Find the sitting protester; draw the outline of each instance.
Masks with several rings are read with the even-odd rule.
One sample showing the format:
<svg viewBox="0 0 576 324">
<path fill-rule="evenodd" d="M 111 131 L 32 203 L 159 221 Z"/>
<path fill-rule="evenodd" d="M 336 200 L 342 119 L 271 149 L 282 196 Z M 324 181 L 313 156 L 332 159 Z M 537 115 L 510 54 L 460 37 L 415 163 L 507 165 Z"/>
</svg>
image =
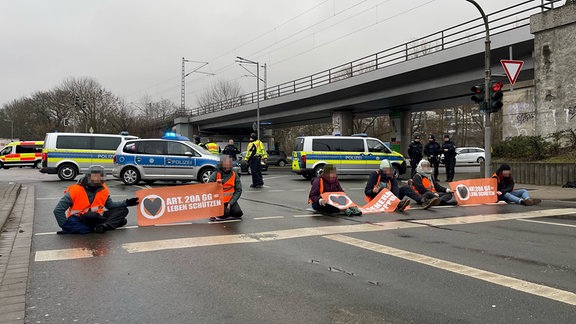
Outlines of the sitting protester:
<svg viewBox="0 0 576 324">
<path fill-rule="evenodd" d="M 410 205 L 410 200 L 405 197 L 408 197 L 416 201 L 419 205 L 423 205 L 425 210 L 434 204 L 438 205 L 438 198 L 426 199 L 414 191 L 411 187 L 407 185 L 400 187 L 398 184 L 397 180 L 394 176 L 392 166 L 389 160 L 385 159 L 381 161 L 379 170 L 376 171 L 370 175 L 365 188 L 365 198 L 368 203 L 379 194 L 381 190 L 385 188 L 392 192 L 401 201 L 398 205 L 396 210 L 402 212 Z"/>
<path fill-rule="evenodd" d="M 501 164 L 500 168 L 491 176 L 497 180 L 497 191 L 498 199 L 504 201 L 508 203 L 514 203 L 529 206 L 541 203 L 541 199 L 534 199 L 530 198 L 527 190 L 523 189 L 514 190 L 514 181 L 511 174 L 511 167 L 507 164 Z"/>
<path fill-rule="evenodd" d="M 435 204 L 446 205 L 457 205 L 457 203 L 451 189 L 441 186 L 438 182 L 433 179 L 432 174 L 433 171 L 429 161 L 425 160 L 421 160 L 417 167 L 417 171 L 412 180 L 412 184 L 413 190 L 417 192 L 425 198 L 430 199 L 438 198 Z"/>
<path fill-rule="evenodd" d="M 105 183 L 105 171 L 102 166 L 94 165 L 89 167 L 87 175 L 79 180 L 76 184 L 69 186 L 64 195 L 53 210 L 58 225 L 63 229 L 56 234 L 86 234 L 92 232 L 103 233 L 109 230 L 113 230 L 127 224 L 126 218 L 129 212 L 127 206 L 138 206 L 138 197 L 130 198 L 123 201 L 112 201 L 109 191 Z"/>
<path fill-rule="evenodd" d="M 338 179 L 335 167 L 331 164 L 325 164 L 322 174 L 313 179 L 311 189 L 309 195 L 309 202 L 314 210 L 323 213 L 335 214 L 341 212 L 338 208 L 329 204 L 326 200 L 322 198 L 322 194 L 326 192 L 343 192 L 343 190 Z M 350 207 L 344 212 L 349 216 L 361 216 L 362 214 L 360 210 L 356 207 Z"/>
<path fill-rule="evenodd" d="M 215 182 L 223 184 L 223 190 L 222 201 L 224 205 L 224 214 L 219 217 L 211 217 L 210 221 L 219 221 L 231 219 L 241 219 L 243 212 L 238 203 L 240 197 L 242 192 L 242 186 L 239 175 L 233 170 L 233 163 L 232 158 L 228 155 L 222 155 L 220 164 L 210 177 L 209 182 Z"/>
</svg>

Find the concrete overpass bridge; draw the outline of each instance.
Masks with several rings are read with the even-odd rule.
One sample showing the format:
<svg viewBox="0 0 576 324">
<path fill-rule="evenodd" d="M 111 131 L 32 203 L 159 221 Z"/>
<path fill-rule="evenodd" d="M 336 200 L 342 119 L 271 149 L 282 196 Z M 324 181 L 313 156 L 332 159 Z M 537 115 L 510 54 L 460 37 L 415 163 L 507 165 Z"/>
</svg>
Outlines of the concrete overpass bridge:
<svg viewBox="0 0 576 324">
<path fill-rule="evenodd" d="M 409 129 L 410 112 L 470 103 L 470 87 L 483 82 L 484 70 L 484 28 L 481 19 L 475 19 L 421 38 L 339 66 L 331 69 L 239 97 L 190 110 L 187 116 L 174 119 L 178 132 L 189 136 L 200 133 L 233 135 L 249 133 L 256 119 L 257 101 L 259 100 L 261 120 L 269 129 L 332 121 L 341 126 L 340 132 L 344 134 L 351 131 L 345 126 L 352 123 L 352 119 L 400 112 L 402 120 L 402 138 L 410 138 Z M 555 1 L 540 1 L 521 1 L 514 5 L 489 15 L 492 45 L 492 72 L 495 79 L 508 83 L 499 61 L 509 58 L 509 51 L 512 47 L 514 58 L 526 61 L 518 80 L 531 84 L 534 77 L 534 36 L 530 31 L 530 15 L 551 9 Z"/>
</svg>

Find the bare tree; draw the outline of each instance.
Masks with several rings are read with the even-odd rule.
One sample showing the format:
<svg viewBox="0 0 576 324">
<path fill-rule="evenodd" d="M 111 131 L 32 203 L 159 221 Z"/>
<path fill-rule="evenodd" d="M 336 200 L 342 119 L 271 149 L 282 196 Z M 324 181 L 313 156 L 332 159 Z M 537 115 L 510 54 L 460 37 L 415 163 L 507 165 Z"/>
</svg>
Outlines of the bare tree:
<svg viewBox="0 0 576 324">
<path fill-rule="evenodd" d="M 225 105 L 225 108 L 229 108 L 239 106 L 241 102 L 240 100 L 241 88 L 238 82 L 236 81 L 218 80 L 205 89 L 201 94 L 197 96 L 197 102 L 200 107 L 206 107 L 217 104 L 221 104 Z"/>
</svg>

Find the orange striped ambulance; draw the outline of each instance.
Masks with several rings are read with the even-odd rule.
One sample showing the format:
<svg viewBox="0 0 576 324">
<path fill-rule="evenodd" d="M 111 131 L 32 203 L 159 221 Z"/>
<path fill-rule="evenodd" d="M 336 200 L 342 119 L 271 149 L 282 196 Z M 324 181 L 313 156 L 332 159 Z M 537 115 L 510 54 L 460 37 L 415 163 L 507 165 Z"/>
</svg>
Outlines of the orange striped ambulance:
<svg viewBox="0 0 576 324">
<path fill-rule="evenodd" d="M 0 168 L 8 169 L 11 167 L 31 166 L 39 169 L 41 168 L 42 152 L 44 141 L 18 141 L 16 142 L 12 142 L 6 145 L 0 152 Z"/>
</svg>

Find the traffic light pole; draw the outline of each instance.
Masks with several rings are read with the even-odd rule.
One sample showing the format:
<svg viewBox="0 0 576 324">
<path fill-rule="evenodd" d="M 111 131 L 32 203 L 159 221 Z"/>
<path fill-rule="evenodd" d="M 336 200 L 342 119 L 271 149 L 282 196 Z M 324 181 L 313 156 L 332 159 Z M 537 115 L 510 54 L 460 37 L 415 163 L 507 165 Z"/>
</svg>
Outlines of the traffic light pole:
<svg viewBox="0 0 576 324">
<path fill-rule="evenodd" d="M 485 79 L 484 84 L 485 88 L 484 95 L 484 101 L 486 104 L 484 119 L 484 136 L 485 156 L 484 177 L 486 178 L 490 177 L 491 151 L 491 123 L 492 125 L 490 114 L 490 89 L 491 77 L 490 54 L 490 31 L 487 17 L 480 5 L 473 0 L 466 0 L 477 8 L 483 19 L 486 31 L 485 48 Z"/>
</svg>

